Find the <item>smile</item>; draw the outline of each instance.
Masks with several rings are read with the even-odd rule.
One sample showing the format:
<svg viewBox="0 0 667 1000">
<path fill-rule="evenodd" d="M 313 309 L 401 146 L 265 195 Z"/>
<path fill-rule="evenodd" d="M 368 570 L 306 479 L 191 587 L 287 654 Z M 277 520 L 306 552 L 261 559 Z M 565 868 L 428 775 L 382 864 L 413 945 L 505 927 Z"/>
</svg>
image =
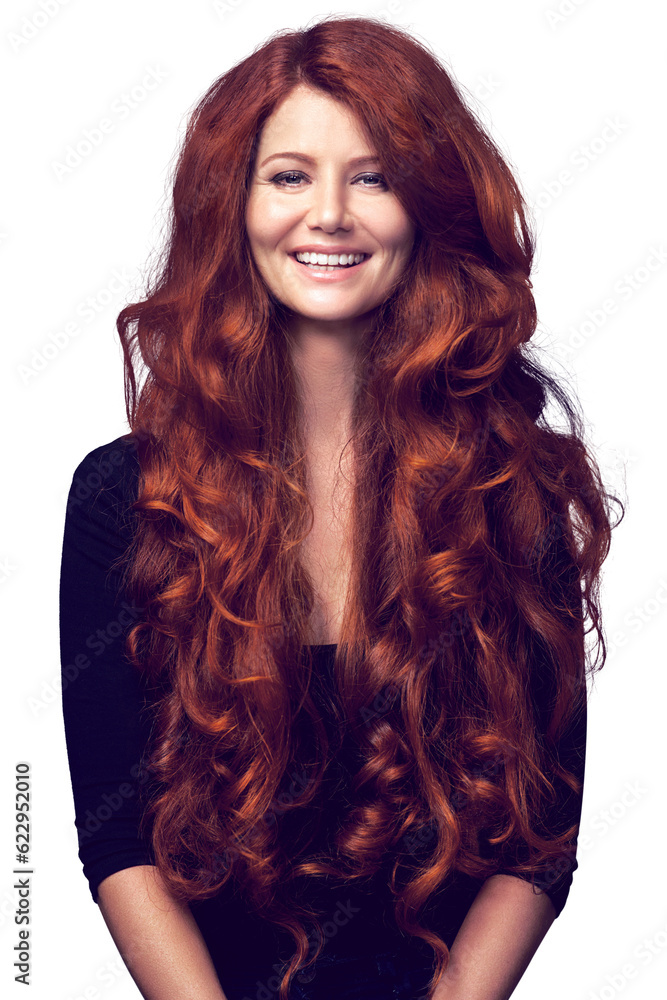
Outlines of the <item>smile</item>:
<svg viewBox="0 0 667 1000">
<path fill-rule="evenodd" d="M 367 254 L 343 255 L 329 255 L 351 261 L 350 263 L 323 264 L 310 262 L 310 257 L 315 258 L 316 254 L 299 253 L 298 258 L 304 258 L 300 261 L 295 254 L 288 254 L 305 275 L 321 280 L 334 281 L 346 278 L 348 273 L 361 267 L 372 256 Z"/>
</svg>

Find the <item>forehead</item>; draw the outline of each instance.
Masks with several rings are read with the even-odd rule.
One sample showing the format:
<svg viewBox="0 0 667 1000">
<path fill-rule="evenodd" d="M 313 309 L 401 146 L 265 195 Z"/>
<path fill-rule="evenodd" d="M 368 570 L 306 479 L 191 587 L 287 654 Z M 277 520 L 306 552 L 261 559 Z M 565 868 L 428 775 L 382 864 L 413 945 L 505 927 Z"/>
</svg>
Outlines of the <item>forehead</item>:
<svg viewBox="0 0 667 1000">
<path fill-rule="evenodd" d="M 347 156 L 351 144 L 360 154 L 372 150 L 362 124 L 344 104 L 323 91 L 300 83 L 276 108 L 263 125 L 259 138 L 258 151 L 259 157 L 278 150 L 278 146 L 285 150 L 296 150 L 316 156 L 319 149 L 330 151 L 343 146 Z"/>
</svg>

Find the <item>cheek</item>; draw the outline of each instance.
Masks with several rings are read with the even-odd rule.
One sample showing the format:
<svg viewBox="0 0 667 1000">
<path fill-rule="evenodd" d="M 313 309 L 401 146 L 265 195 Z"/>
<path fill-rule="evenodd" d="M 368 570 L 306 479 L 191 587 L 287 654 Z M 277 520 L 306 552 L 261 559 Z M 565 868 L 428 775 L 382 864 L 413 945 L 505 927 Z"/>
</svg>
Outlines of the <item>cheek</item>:
<svg viewBox="0 0 667 1000">
<path fill-rule="evenodd" d="M 257 247 L 269 250 L 273 249 L 277 244 L 289 231 L 291 224 L 284 211 L 279 211 L 267 204 L 263 206 L 256 206 L 246 214 L 246 225 L 250 241 Z"/>
<path fill-rule="evenodd" d="M 264 243 L 271 228 L 271 211 L 270 204 L 266 203 L 258 194 L 250 197 L 246 207 L 246 211 L 245 218 L 248 235 L 253 244 L 260 245 Z"/>
<path fill-rule="evenodd" d="M 409 218 L 407 218 L 403 212 L 395 212 L 385 222 L 385 245 L 393 248 L 395 254 L 402 256 L 409 253 L 414 242 L 415 230 L 414 226 Z"/>
</svg>

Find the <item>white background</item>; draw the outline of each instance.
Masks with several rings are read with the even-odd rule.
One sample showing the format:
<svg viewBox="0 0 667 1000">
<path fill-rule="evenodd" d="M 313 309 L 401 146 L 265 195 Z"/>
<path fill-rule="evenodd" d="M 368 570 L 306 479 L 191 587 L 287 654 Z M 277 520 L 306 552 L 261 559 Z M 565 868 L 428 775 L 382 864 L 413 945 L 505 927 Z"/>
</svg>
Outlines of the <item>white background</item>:
<svg viewBox="0 0 667 1000">
<path fill-rule="evenodd" d="M 0 580 L 4 646 L 0 866 L 0 977 L 13 995 L 42 1000 L 128 1000 L 139 995 L 89 894 L 78 857 L 60 706 L 57 597 L 65 499 L 74 469 L 87 452 L 126 431 L 116 314 L 141 286 L 141 272 L 158 238 L 169 170 L 189 112 L 214 79 L 283 27 L 304 27 L 333 9 L 315 0 L 275 4 L 262 0 L 103 2 L 5 2 L 0 23 L 3 107 L 2 201 L 0 235 L 6 356 L 2 386 L 5 478 Z M 578 869 L 566 908 L 548 933 L 513 996 L 518 1000 L 658 1000 L 667 984 L 667 914 L 664 848 L 666 823 L 664 713 L 666 689 L 661 631 L 667 594 L 667 563 L 664 541 L 664 410 L 657 401 L 664 384 L 664 278 L 666 271 L 664 63 L 657 3 L 592 0 L 427 2 L 396 0 L 390 4 L 359 3 L 338 12 L 382 14 L 429 44 L 465 87 L 516 170 L 538 222 L 539 247 L 534 278 L 540 322 L 539 335 L 579 393 L 591 438 L 611 487 L 628 496 L 627 516 L 615 534 L 604 577 L 603 604 L 610 656 L 590 700 L 586 783 Z M 14 982 L 13 795 L 14 763 L 30 760 L 33 777 L 32 985 L 30 994 Z M 88 156 L 59 177 L 56 165 L 106 116 L 114 126 Z M 154 89 L 135 91 L 130 109 L 124 98 L 144 81 Z M 73 322 L 77 331 L 68 339 L 61 333 Z"/>
</svg>

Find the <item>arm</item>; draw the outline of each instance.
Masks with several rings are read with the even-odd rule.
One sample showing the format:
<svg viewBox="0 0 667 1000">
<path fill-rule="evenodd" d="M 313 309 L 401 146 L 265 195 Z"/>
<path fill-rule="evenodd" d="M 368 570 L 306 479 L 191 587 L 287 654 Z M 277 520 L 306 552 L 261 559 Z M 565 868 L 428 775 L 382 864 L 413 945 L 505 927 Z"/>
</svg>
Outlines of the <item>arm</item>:
<svg viewBox="0 0 667 1000">
<path fill-rule="evenodd" d="M 165 888 L 155 866 L 143 865 L 121 870 L 105 878 L 99 885 L 99 906 L 108 928 L 126 965 L 145 1000 L 227 1000 L 200 931 L 187 905 L 177 903 Z"/>
<path fill-rule="evenodd" d="M 62 553 L 60 593 L 60 621 L 63 715 L 81 860 L 92 894 L 131 974 L 147 1000 L 226 1000 L 204 941 L 190 908 L 177 903 L 165 888 L 154 865 L 149 841 L 139 834 L 144 780 L 141 763 L 151 729 L 141 677 L 124 655 L 124 637 L 141 612 L 123 594 L 119 571 L 112 565 L 133 537 L 128 508 L 137 494 L 138 463 L 134 451 L 116 442 L 93 451 L 77 467 L 69 494 Z"/>
<path fill-rule="evenodd" d="M 451 947 L 450 962 L 442 979 L 432 995 L 432 1000 L 508 1000 L 556 916 L 556 911 L 547 893 L 534 894 L 531 884 L 521 878 L 501 874 L 487 878 L 477 895 Z"/>
<path fill-rule="evenodd" d="M 552 923 L 561 914 L 566 902 L 576 867 L 576 836 L 572 842 L 569 856 L 536 876 L 535 881 L 541 892 L 536 893 L 527 877 L 502 872 L 488 878 L 479 890 L 450 949 L 450 963 L 431 1000 L 508 1000 Z M 584 784 L 587 725 L 587 710 L 585 697 L 579 712 L 558 742 L 558 757 L 562 764 Z M 544 733 L 550 716 L 551 681 L 548 653 L 542 645 L 535 649 L 533 687 L 539 726 Z M 582 800 L 560 781 L 557 799 L 549 813 L 547 827 L 554 830 L 580 824 Z M 554 557 L 562 564 L 572 608 L 582 607 L 578 577 L 562 549 Z M 576 683 L 585 693 L 586 685 L 582 662 L 582 672 Z"/>
</svg>

